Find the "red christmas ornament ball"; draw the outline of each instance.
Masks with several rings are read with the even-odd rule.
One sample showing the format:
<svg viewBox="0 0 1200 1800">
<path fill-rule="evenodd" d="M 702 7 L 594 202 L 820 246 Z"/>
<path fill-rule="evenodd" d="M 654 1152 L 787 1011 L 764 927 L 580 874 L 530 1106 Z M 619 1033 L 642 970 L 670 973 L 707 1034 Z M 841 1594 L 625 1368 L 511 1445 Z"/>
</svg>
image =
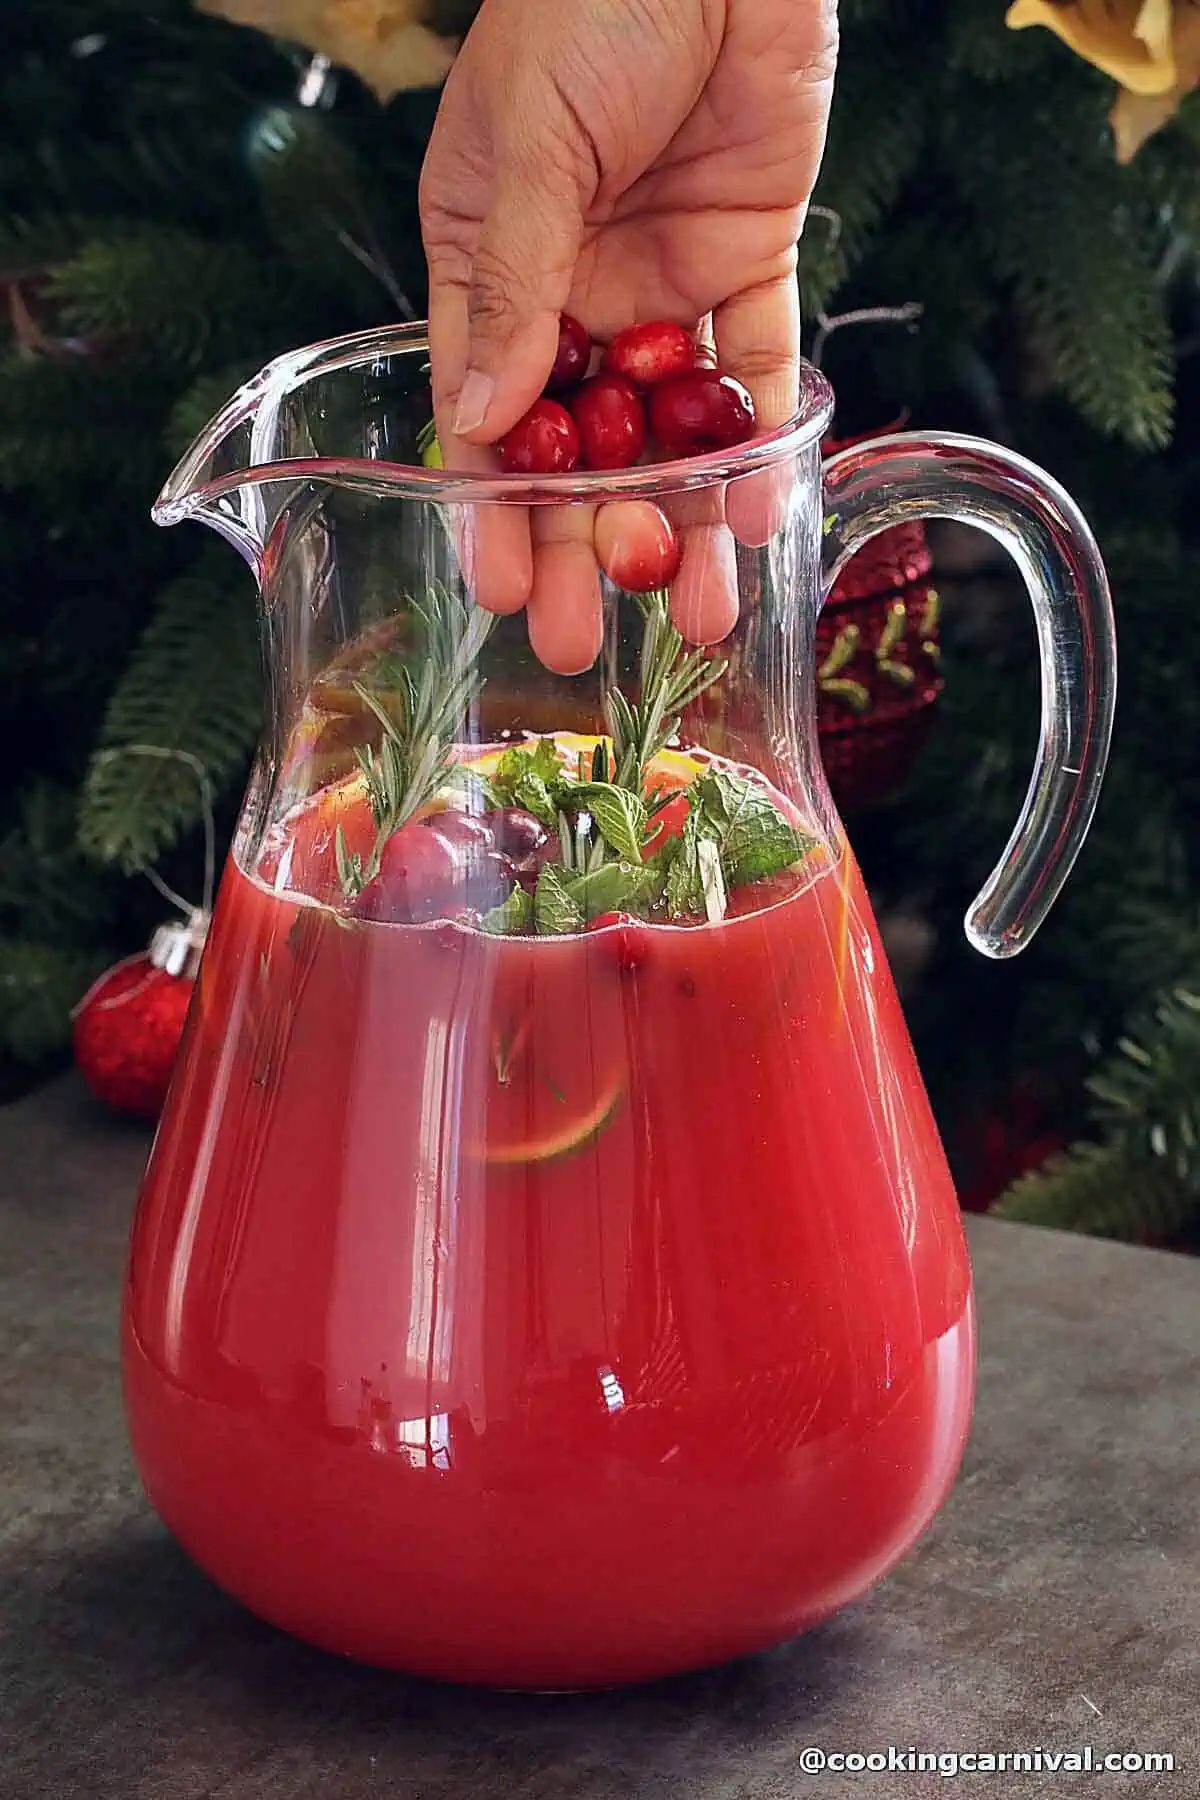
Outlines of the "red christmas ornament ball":
<svg viewBox="0 0 1200 1800">
<path fill-rule="evenodd" d="M 193 988 L 191 979 L 154 967 L 148 955 L 140 955 L 113 968 L 95 984 L 75 1018 L 73 1043 L 77 1064 L 94 1096 L 120 1114 L 151 1120 L 157 1119 L 166 1094 Z"/>
<path fill-rule="evenodd" d="M 207 925 L 207 915 L 197 911 L 188 922 L 167 925 L 157 930 L 148 952 L 125 959 L 99 978 L 81 1001 L 74 1015 L 73 1044 L 77 1065 L 94 1096 L 120 1114 L 155 1121 L 161 1112 L 181 1039 Z"/>
</svg>

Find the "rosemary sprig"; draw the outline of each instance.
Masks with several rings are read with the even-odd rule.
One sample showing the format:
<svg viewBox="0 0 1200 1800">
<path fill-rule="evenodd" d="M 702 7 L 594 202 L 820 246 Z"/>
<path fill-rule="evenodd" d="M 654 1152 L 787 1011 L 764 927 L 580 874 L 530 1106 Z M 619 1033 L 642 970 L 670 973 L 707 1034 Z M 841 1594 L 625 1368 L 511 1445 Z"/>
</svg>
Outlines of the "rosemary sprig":
<svg viewBox="0 0 1200 1800">
<path fill-rule="evenodd" d="M 678 731 L 683 711 L 722 676 L 728 663 L 710 658 L 701 651 L 685 651 L 682 637 L 669 618 L 666 593 L 659 591 L 637 598 L 645 622 L 641 658 L 641 699 L 634 705 L 615 687 L 605 697 L 605 711 L 614 750 L 615 771 L 608 777 L 618 785 L 642 796 L 649 764 Z"/>
<path fill-rule="evenodd" d="M 382 732 L 378 751 L 360 747 L 355 754 L 364 776 L 377 837 L 367 859 L 349 853 L 340 827 L 336 847 L 339 875 L 348 897 L 354 897 L 377 873 L 387 839 L 440 791 L 451 766 L 450 751 L 460 732 L 464 713 L 483 685 L 478 672 L 478 656 L 496 622 L 496 616 L 468 603 L 444 587 L 433 584 L 423 604 L 410 599 L 410 608 L 425 630 L 415 678 L 411 664 L 403 663 L 396 669 L 387 704 L 357 682 L 354 690 L 380 723 Z"/>
</svg>

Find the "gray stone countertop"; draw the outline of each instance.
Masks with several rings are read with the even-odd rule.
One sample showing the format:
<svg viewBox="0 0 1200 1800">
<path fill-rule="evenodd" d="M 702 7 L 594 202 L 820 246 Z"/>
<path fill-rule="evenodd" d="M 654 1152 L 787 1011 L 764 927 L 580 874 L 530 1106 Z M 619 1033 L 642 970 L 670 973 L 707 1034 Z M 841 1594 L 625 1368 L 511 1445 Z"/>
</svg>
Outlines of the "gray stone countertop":
<svg viewBox="0 0 1200 1800">
<path fill-rule="evenodd" d="M 1200 1432 L 1197 1428 L 1200 1262 L 982 1220 L 971 1224 L 981 1323 L 980 1389 L 974 1433 L 956 1492 L 915 1554 L 865 1602 L 795 1644 L 738 1666 L 637 1691 L 557 1698 L 479 1694 L 381 1675 L 309 1650 L 257 1622 L 198 1573 L 166 1536 L 142 1497 L 125 1443 L 117 1379 L 115 1328 L 124 1238 L 148 1137 L 101 1115 L 73 1079 L 0 1111 L 0 1800 L 717 1800 L 776 1800 L 831 1795 L 1024 1797 L 1149 1792 L 1200 1797 Z M 1171 1753 L 1175 1773 L 976 1772 L 806 1773 L 801 1753 L 886 1753 L 889 1746 L 933 1752 Z"/>
</svg>

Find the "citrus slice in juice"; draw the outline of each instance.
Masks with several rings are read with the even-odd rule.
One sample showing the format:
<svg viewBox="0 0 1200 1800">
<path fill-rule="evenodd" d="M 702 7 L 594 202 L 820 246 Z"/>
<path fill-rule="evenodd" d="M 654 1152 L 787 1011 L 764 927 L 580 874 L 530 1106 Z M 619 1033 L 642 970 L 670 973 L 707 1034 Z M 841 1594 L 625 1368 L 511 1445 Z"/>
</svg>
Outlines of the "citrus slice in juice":
<svg viewBox="0 0 1200 1800">
<path fill-rule="evenodd" d="M 275 890 L 299 893 L 328 904 L 342 897 L 336 857 L 336 836 L 340 828 L 349 853 L 367 857 L 375 841 L 375 828 L 363 778 L 358 774 L 322 789 L 295 809 L 275 834 L 278 840 L 264 857 L 259 873 Z"/>
<path fill-rule="evenodd" d="M 556 1095 L 548 1087 L 544 1097 L 518 1083 L 510 1094 L 490 1095 L 483 1138 L 467 1146 L 469 1156 L 496 1167 L 546 1162 L 568 1157 L 596 1138 L 609 1122 L 623 1098 L 625 1082 L 619 1072 L 615 1071 L 608 1088 L 597 1097 L 591 1094 L 581 1109 L 574 1110 L 567 1095 Z"/>
<path fill-rule="evenodd" d="M 462 753 L 463 766 L 484 775 L 491 774 L 506 751 L 531 747 L 540 735 L 548 737 L 559 753 L 567 773 L 577 779 L 586 777 L 592 754 L 599 743 L 603 741 L 611 753 L 611 739 L 592 734 L 561 731 L 548 734 L 534 734 L 526 739 L 516 738 L 497 748 L 490 748 L 480 753 L 466 751 Z M 704 765 L 684 751 L 665 749 L 657 754 L 650 765 L 647 780 L 649 787 L 684 789 L 700 772 Z"/>
<path fill-rule="evenodd" d="M 481 1027 L 464 1034 L 466 1054 L 462 1088 L 468 1125 L 464 1147 L 470 1157 L 492 1165 L 518 1165 L 568 1157 L 596 1138 L 609 1125 L 620 1106 L 627 1086 L 625 988 L 593 940 L 577 938 L 549 943 L 499 939 L 488 945 L 480 967 Z"/>
</svg>

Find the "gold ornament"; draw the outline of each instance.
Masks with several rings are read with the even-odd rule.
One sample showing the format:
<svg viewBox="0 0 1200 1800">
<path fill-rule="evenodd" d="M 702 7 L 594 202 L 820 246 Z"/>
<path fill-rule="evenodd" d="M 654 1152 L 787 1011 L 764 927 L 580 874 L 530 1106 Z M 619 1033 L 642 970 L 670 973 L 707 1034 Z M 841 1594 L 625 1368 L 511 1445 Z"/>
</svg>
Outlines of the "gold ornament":
<svg viewBox="0 0 1200 1800">
<path fill-rule="evenodd" d="M 384 103 L 400 91 L 438 85 L 450 71 L 460 40 L 437 35 L 425 21 L 430 9 L 428 0 L 195 0 L 198 9 L 284 40 L 299 43 L 355 73 Z"/>
<path fill-rule="evenodd" d="M 1013 30 L 1042 25 L 1054 31 L 1072 50 L 1118 82 L 1122 90 L 1110 115 L 1119 161 L 1129 162 L 1147 139 L 1172 117 L 1184 97 L 1200 84 L 1200 0 L 1013 0 L 1005 21 Z"/>
</svg>

